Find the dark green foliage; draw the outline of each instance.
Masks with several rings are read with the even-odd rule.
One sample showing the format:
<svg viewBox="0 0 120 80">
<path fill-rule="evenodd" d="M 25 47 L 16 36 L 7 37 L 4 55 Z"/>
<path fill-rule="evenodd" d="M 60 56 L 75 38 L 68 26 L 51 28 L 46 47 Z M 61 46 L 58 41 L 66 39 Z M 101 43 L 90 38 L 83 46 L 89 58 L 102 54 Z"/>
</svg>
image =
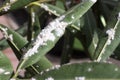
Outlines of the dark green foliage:
<svg viewBox="0 0 120 80">
<path fill-rule="evenodd" d="M 92 62 L 88 63 L 84 63 L 78 64 L 80 63 L 74 64 L 69 64 L 59 67 L 60 68 L 51 69 L 48 71 L 43 72 L 43 74 L 42 75 L 38 75 L 34 77 L 35 79 L 40 80 L 40 79 L 43 80 L 50 78 L 53 78 L 55 80 L 75 80 L 77 77 L 84 78 L 83 80 L 85 79 L 86 80 L 99 80 L 97 79 L 101 80 L 105 80 L 114 79 L 112 80 L 116 79 L 120 79 L 120 68 L 112 64 L 106 63 L 93 63 L 95 62 L 91 63 Z M 64 75 L 61 74 L 65 73 L 64 74 Z M 107 69 L 104 69 L 105 68 Z"/>
<path fill-rule="evenodd" d="M 110 56 L 113 58 L 117 58 L 117 60 L 120 60 L 119 51 L 120 53 L 120 44 L 119 46 L 120 40 L 120 0 L 97 0 L 99 1 L 94 0 L 6 0 L 0 8 L 0 16 L 20 9 L 24 9 L 27 13 L 29 18 L 26 22 L 26 26 L 22 27 L 15 31 L 5 26 L 0 24 L 0 29 L 5 39 L 0 40 L 0 49 L 3 50 L 8 47 L 10 47 L 19 61 L 19 63 L 17 67 L 16 72 L 13 72 L 10 62 L 6 56 L 0 52 L 0 80 L 9 80 L 13 79 L 20 80 L 57 80 L 89 80 L 112 79 L 112 80 L 116 79 L 120 79 L 120 68 L 114 64 L 102 62 L 107 60 Z M 57 65 L 54 66 L 51 62 L 47 59 L 46 54 L 50 52 L 51 54 L 54 53 L 58 55 L 58 52 L 50 51 L 54 49 L 53 48 L 60 51 L 59 54 L 61 54 L 61 59 L 60 63 L 61 67 Z M 68 64 L 74 56 L 78 58 L 83 57 L 81 58 L 88 57 L 91 62 Z M 26 70 L 24 77 L 18 75 L 22 68 Z M 61 44 L 56 48 L 56 46 L 60 39 L 63 44 Z M 86 55 L 88 56 L 78 56 L 81 55 Z"/>
</svg>

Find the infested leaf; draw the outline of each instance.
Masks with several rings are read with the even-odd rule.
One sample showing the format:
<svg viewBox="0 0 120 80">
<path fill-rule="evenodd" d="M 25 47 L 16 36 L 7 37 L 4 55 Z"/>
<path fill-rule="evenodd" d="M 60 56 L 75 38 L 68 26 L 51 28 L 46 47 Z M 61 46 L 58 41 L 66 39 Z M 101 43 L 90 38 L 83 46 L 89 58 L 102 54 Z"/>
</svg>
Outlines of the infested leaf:
<svg viewBox="0 0 120 80">
<path fill-rule="evenodd" d="M 77 5 L 71 9 L 66 12 L 67 13 L 63 15 L 53 21 L 44 29 L 43 29 L 37 37 L 35 41 L 34 43 L 33 41 L 33 44 L 34 46 L 29 49 L 28 50 L 24 56 L 23 55 L 23 59 L 20 63 L 18 69 L 21 68 L 25 68 L 35 63 L 36 62 L 44 55 L 53 48 L 55 44 L 64 33 L 64 28 L 73 23 L 77 20 L 96 2 L 95 0 L 87 0 L 89 1 L 84 1 L 81 3 Z M 44 43 L 40 42 L 38 43 L 37 40 L 38 42 L 40 38 L 42 41 L 42 38 L 39 37 L 45 35 L 53 35 L 45 38 L 49 39 L 47 40 L 43 38 L 43 42 Z M 57 34 L 58 32 L 55 30 L 57 29 L 60 28 L 61 33 Z M 51 28 L 50 32 L 48 29 L 52 27 L 53 28 L 52 30 Z M 63 28 L 61 28 L 60 27 L 60 25 L 63 26 Z M 57 26 L 51 24 L 53 24 L 57 23 L 56 25 Z M 70 17 L 73 16 L 74 18 L 74 19 Z M 57 24 L 61 24 L 59 25 L 57 25 Z M 56 28 L 54 29 L 54 27 Z M 44 32 L 45 30 L 45 34 Z M 47 30 L 47 34 L 46 32 Z M 36 45 L 34 45 L 35 43 Z M 39 44 L 39 46 L 37 45 Z"/>
<path fill-rule="evenodd" d="M 111 16 L 107 25 L 107 29 L 105 29 L 105 30 L 101 36 L 101 37 L 98 43 L 98 46 L 95 52 L 94 59 L 98 61 L 103 61 L 107 59 L 112 53 L 113 55 L 114 50 L 116 49 L 120 42 L 120 37 L 119 39 L 120 31 L 119 33 L 120 27 L 120 22 L 119 15 L 120 17 L 119 13 L 120 9 L 117 7 L 120 6 L 120 3 L 118 3 L 118 5 L 113 11 L 111 14 Z M 115 16 L 118 15 L 118 17 Z"/>
<path fill-rule="evenodd" d="M 80 63 L 70 64 L 64 65 L 60 67 L 49 69 L 49 71 L 47 71 L 43 72 L 41 75 L 37 75 L 33 78 L 35 79 L 40 80 L 50 79 L 57 80 L 107 80 L 111 79 L 113 80 L 120 79 L 120 69 L 119 67 L 112 64 L 106 63 L 101 63 L 91 62 L 89 63 L 84 63 L 78 64 Z"/>
</svg>

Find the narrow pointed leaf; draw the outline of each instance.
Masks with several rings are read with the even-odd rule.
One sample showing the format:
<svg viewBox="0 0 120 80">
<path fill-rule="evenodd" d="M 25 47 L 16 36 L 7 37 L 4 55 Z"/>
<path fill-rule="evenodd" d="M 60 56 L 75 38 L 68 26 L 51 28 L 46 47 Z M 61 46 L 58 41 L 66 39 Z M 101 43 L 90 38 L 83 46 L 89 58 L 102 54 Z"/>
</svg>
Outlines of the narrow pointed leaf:
<svg viewBox="0 0 120 80">
<path fill-rule="evenodd" d="M 23 57 L 23 59 L 20 63 L 18 69 L 20 68 L 24 68 L 29 66 L 35 63 L 36 62 L 44 55 L 53 48 L 55 44 L 64 33 L 66 27 L 72 23 L 73 23 L 83 15 L 96 1 L 97 0 L 87 0 L 89 1 L 84 1 L 81 3 L 77 5 L 63 15 L 48 24 L 48 26 L 45 26 L 47 27 L 43 29 L 37 37 L 35 41 L 34 41 L 32 45 L 32 46 L 34 46 L 29 49 L 28 50 Z M 74 18 L 74 19 L 70 17 L 73 16 Z"/>
<path fill-rule="evenodd" d="M 8 42 L 8 43 L 11 47 L 15 53 L 16 57 L 20 60 L 21 56 L 22 56 L 20 50 L 23 46 L 24 45 L 26 44 L 26 41 L 23 37 L 13 30 L 6 27 L 2 25 L 0 25 L 0 30 L 3 32 L 4 36 Z"/>
<path fill-rule="evenodd" d="M 97 46 L 98 40 L 97 27 L 94 15 L 92 11 L 93 10 L 90 10 L 82 17 L 84 21 L 84 24 L 82 28 L 82 33 L 86 35 L 85 36 L 86 44 L 84 45 L 86 49 L 87 51 L 88 49 L 88 52 L 91 58 L 93 58 L 95 50 Z"/>
<path fill-rule="evenodd" d="M 65 10 L 64 10 L 60 8 L 50 4 L 45 3 L 41 5 L 39 4 L 38 4 L 40 7 L 44 9 L 50 13 L 51 13 L 58 17 L 64 13 L 65 13 Z M 78 20 L 72 24 L 71 25 L 72 28 L 78 30 L 80 30 L 80 21 Z M 48 7 L 48 9 L 45 8 Z M 73 18 L 74 18 L 74 17 L 73 16 Z"/>
<path fill-rule="evenodd" d="M 30 17 L 28 25 L 27 38 L 27 39 L 30 43 L 32 39 L 33 41 L 34 37 L 35 39 L 36 37 L 39 33 L 41 29 L 40 30 L 40 25 L 39 18 L 36 13 L 34 9 L 35 8 L 31 8 Z"/>
<path fill-rule="evenodd" d="M 0 29 L 3 31 L 4 35 L 5 36 L 6 36 L 7 41 L 10 46 L 13 50 L 15 54 L 18 59 L 19 60 L 20 60 L 22 56 L 24 51 L 22 50 L 21 50 L 28 42 L 25 38 L 20 35 L 15 31 L 6 27 L 2 25 L 1 25 Z M 48 68 L 52 66 L 52 65 L 48 60 L 47 58 L 43 56 L 38 63 L 35 64 L 27 69 L 29 72 L 31 67 L 32 70 L 31 69 L 32 72 L 30 73 L 35 73 L 33 72 L 34 70 L 37 74 L 38 73 L 42 71 L 43 68 L 43 70 L 47 68 L 46 67 Z M 41 64 L 43 66 L 41 69 Z M 10 36 L 11 35 L 13 36 Z"/>
<path fill-rule="evenodd" d="M 68 30 L 66 30 L 64 37 L 64 41 L 62 53 L 61 58 L 61 65 L 68 63 L 69 63 L 72 56 L 73 48 L 73 44 L 75 35 L 74 35 Z"/>
<path fill-rule="evenodd" d="M 114 10 L 111 15 L 111 16 L 107 25 L 107 28 L 103 33 L 99 41 L 97 49 L 96 48 L 94 59 L 98 61 L 103 61 L 107 59 L 108 57 L 109 59 L 109 57 L 114 51 L 116 49 L 120 42 L 120 38 L 119 37 L 120 33 L 119 29 L 120 31 L 120 18 L 119 20 L 120 16 L 119 13 L 120 11 L 119 6 L 120 8 L 120 3 L 118 3 L 118 5 Z M 117 14 L 117 18 L 116 16 Z"/>
<path fill-rule="evenodd" d="M 7 44 L 5 39 L 1 39 L 0 42 L 0 50 L 1 50 L 5 49 L 9 47 L 8 42 Z M 25 34 L 26 29 L 25 26 L 15 31 L 16 33 L 17 31 L 20 35 L 24 36 L 26 33 Z"/>
<path fill-rule="evenodd" d="M 120 79 L 120 67 L 116 66 L 112 64 L 104 63 L 96 63 L 93 62 L 89 63 L 84 63 L 78 64 L 80 63 L 72 64 L 64 65 L 59 68 L 55 68 L 49 69 L 49 71 L 42 72 L 44 73 L 42 75 L 38 75 L 34 77 L 34 79 L 41 80 L 49 79 L 56 80 L 107 80 L 111 79 L 113 80 Z"/>
</svg>

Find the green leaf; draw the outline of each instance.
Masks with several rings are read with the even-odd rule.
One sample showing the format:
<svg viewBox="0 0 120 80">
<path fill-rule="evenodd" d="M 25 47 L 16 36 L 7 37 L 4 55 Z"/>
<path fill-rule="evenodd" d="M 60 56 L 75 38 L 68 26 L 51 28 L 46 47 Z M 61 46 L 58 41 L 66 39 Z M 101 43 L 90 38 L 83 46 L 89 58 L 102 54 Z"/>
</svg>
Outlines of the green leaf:
<svg viewBox="0 0 120 80">
<path fill-rule="evenodd" d="M 98 63 L 92 62 L 90 63 L 84 63 L 78 64 L 80 63 L 70 64 L 64 65 L 59 68 L 60 67 L 56 67 L 48 70 L 44 72 L 43 73 L 43 74 L 35 76 L 34 79 L 40 80 L 51 79 L 49 78 L 56 80 L 106 80 L 113 79 L 111 80 L 120 79 L 120 68 L 117 66 L 112 64 L 106 63 Z"/>
<path fill-rule="evenodd" d="M 53 5 L 45 3 L 43 4 L 37 2 L 33 2 L 33 5 L 35 5 L 39 6 L 49 12 L 55 15 L 55 16 L 59 16 L 65 12 L 66 11 L 62 9 Z M 47 10 L 46 8 L 47 6 Z M 38 9 L 39 9 L 39 8 L 38 7 Z"/>
<path fill-rule="evenodd" d="M 107 24 L 107 29 L 105 29 L 101 36 L 100 40 L 99 41 L 98 46 L 95 52 L 94 59 L 98 61 L 103 61 L 107 59 L 114 51 L 116 49 L 120 42 L 120 38 L 119 37 L 120 33 L 119 29 L 120 31 L 120 21 L 119 17 L 120 17 L 119 13 L 120 11 L 119 6 L 120 8 L 120 3 L 119 1 L 118 5 L 113 11 L 110 18 L 108 23 Z M 118 15 L 118 17 L 115 16 Z"/>
<path fill-rule="evenodd" d="M 41 29 L 40 26 L 39 18 L 38 15 L 37 15 L 35 10 L 33 9 L 35 8 L 31 8 L 30 13 L 30 17 L 28 25 L 27 38 L 28 41 L 31 42 L 31 40 L 35 39 L 36 37 L 39 33 Z"/>
<path fill-rule="evenodd" d="M 5 39 L 1 39 L 0 42 L 0 50 L 7 49 L 5 48 L 9 47 L 8 42 L 7 44 Z M 21 35 L 24 36 L 25 36 L 26 32 L 25 34 L 26 28 L 24 27 L 26 26 L 22 27 L 21 28 L 16 30 L 15 32 L 16 32 Z"/>
<path fill-rule="evenodd" d="M 84 19 L 82 19 L 84 23 L 84 24 L 82 28 L 82 31 L 81 32 L 85 35 L 85 39 L 86 43 L 84 46 L 85 46 L 86 50 L 88 50 L 88 52 L 91 58 L 93 59 L 94 53 L 96 49 L 98 41 L 98 38 L 97 27 L 94 15 L 92 11 L 93 10 L 89 10 L 82 18 Z"/>
<path fill-rule="evenodd" d="M 9 80 L 10 76 L 12 75 L 13 69 L 9 59 L 1 52 L 0 53 L 0 80 Z"/>
<path fill-rule="evenodd" d="M 42 4 L 34 2 L 33 4 L 39 6 L 44 9 L 50 13 L 51 13 L 58 17 L 59 16 L 63 14 L 64 12 L 65 14 L 65 10 L 62 9 L 53 5 L 45 3 L 41 5 Z M 80 30 L 80 21 L 78 20 L 72 24 L 71 23 L 71 27 L 72 27 L 77 30 Z M 48 8 L 46 10 L 46 5 Z"/>
<path fill-rule="evenodd" d="M 25 6 L 34 1 L 38 1 L 36 0 L 11 0 L 9 1 L 10 0 L 6 1 L 6 2 L 0 9 L 0 15 L 7 13 L 7 12 L 15 10 L 21 8 L 25 7 Z"/>
<path fill-rule="evenodd" d="M 105 37 L 102 37 L 100 40 L 99 45 L 98 43 L 98 48 L 96 49 L 95 56 L 97 61 L 103 61 L 107 59 L 111 54 L 113 54 L 114 51 L 119 44 L 120 42 L 120 38 L 117 36 L 120 35 L 120 31 L 119 33 L 120 27 L 120 21 L 118 21 L 116 25 L 116 30 L 114 27 L 115 33 L 114 39 L 110 41 L 110 44 L 109 42 L 109 38 Z M 112 29 L 108 29 L 108 31 L 110 30 Z M 107 33 L 107 30 L 106 31 Z M 109 35 L 108 34 L 108 36 L 109 36 Z M 98 54 L 99 54 L 99 55 L 98 56 Z"/>
<path fill-rule="evenodd" d="M 35 41 L 33 43 L 32 47 L 29 49 L 28 50 L 24 56 L 23 55 L 23 60 L 20 62 L 19 67 L 20 68 L 24 68 L 29 66 L 35 63 L 36 62 L 44 55 L 53 48 L 55 44 L 64 33 L 66 27 L 72 23 L 73 23 L 83 15 L 95 2 L 94 0 L 87 0 L 89 1 L 84 1 L 81 3 L 77 5 L 64 14 L 58 18 L 51 22 L 50 23 L 47 27 L 43 29 L 37 37 Z M 42 38 L 42 36 L 43 36 L 46 35 L 46 36 L 48 35 L 49 37 L 46 37 Z M 60 29 L 60 25 L 64 27 L 62 27 Z M 59 33 L 57 29 L 59 29 L 60 33 Z M 73 16 L 74 18 L 74 19 L 70 17 Z M 44 42 L 39 42 L 37 41 L 41 41 L 40 40 Z M 44 5 L 43 3 L 42 5 Z M 46 38 L 48 39 L 45 39 Z"/>
<path fill-rule="evenodd" d="M 73 48 L 74 39 L 75 35 L 71 33 L 67 28 L 64 36 L 64 41 L 62 53 L 61 58 L 61 65 L 65 64 L 70 62 L 71 56 L 72 56 Z"/>
<path fill-rule="evenodd" d="M 23 46 L 24 45 L 27 43 L 25 39 L 26 38 L 24 38 L 15 31 L 6 27 L 2 25 L 0 25 L 0 30 L 3 32 L 4 36 L 6 39 L 8 43 L 11 47 L 15 53 L 16 57 L 20 60 L 21 56 L 22 55 L 20 50 Z"/>
<path fill-rule="evenodd" d="M 4 35 L 5 36 L 8 43 L 14 52 L 16 56 L 18 59 L 19 60 L 20 60 L 23 54 L 24 50 L 22 49 L 28 42 L 25 38 L 20 35 L 15 31 L 6 27 L 2 25 L 1 24 L 0 30 L 2 30 Z M 47 58 L 43 56 L 39 61 L 40 62 L 35 63 L 34 65 L 29 67 L 29 68 L 26 69 L 33 74 L 34 73 L 38 73 L 47 68 L 50 68 L 52 65 L 48 59 Z M 12 35 L 11 37 L 9 36 Z"/>
<path fill-rule="evenodd" d="M 65 10 L 50 4 L 45 3 L 47 4 L 43 4 L 47 6 L 48 6 L 48 10 L 45 10 L 53 14 L 58 17 L 59 16 L 63 14 L 64 12 L 65 14 Z M 72 23 L 70 27 L 72 27 L 76 29 L 76 30 L 80 30 L 80 20 L 75 21 L 73 24 Z M 44 8 L 42 5 L 41 8 Z M 59 1 L 60 0 L 58 0 L 58 1 Z"/>
</svg>

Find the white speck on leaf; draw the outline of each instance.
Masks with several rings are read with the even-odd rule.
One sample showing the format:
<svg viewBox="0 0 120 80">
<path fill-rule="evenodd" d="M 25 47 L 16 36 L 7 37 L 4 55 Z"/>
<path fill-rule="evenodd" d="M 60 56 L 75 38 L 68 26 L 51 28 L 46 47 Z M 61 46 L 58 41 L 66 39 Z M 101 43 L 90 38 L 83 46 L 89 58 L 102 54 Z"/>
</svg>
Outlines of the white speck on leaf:
<svg viewBox="0 0 120 80">
<path fill-rule="evenodd" d="M 39 65 L 35 66 L 38 68 L 39 68 Z"/>
<path fill-rule="evenodd" d="M 0 74 L 2 74 L 5 70 L 1 68 L 0 69 Z"/>
<path fill-rule="evenodd" d="M 74 19 L 75 19 L 74 15 L 72 15 L 71 18 Z"/>
<path fill-rule="evenodd" d="M 101 55 L 97 60 L 96 62 L 99 62 L 101 59 Z M 103 52 L 103 54 L 105 50 L 104 48 Z"/>
<path fill-rule="evenodd" d="M 47 73 L 50 69 L 46 69 Z"/>
<path fill-rule="evenodd" d="M 5 38 L 7 39 L 8 37 L 7 29 L 8 30 L 7 28 L 2 28 L 1 26 L 1 29 Z"/>
<path fill-rule="evenodd" d="M 37 80 L 35 78 L 31 78 L 31 80 Z"/>
<path fill-rule="evenodd" d="M 51 68 L 53 69 L 59 69 L 60 67 L 60 65 L 56 65 Z"/>
<path fill-rule="evenodd" d="M 41 76 L 44 72 L 42 72 L 44 71 L 40 72 Z"/>
<path fill-rule="evenodd" d="M 80 22 L 79 21 L 78 26 L 80 26 Z"/>
<path fill-rule="evenodd" d="M 11 7 L 9 3 L 5 3 L 7 4 L 3 7 L 3 11 L 8 11 L 10 8 Z"/>
<path fill-rule="evenodd" d="M 17 1 L 18 0 L 10 0 L 10 3 L 13 3 Z"/>
<path fill-rule="evenodd" d="M 40 32 L 35 41 L 33 44 L 34 44 L 34 46 L 28 50 L 26 54 L 25 54 L 23 58 L 24 58 L 24 59 L 29 57 L 33 55 L 38 52 L 39 47 L 46 45 L 47 45 L 47 41 L 51 41 L 54 42 L 56 38 L 56 36 L 59 37 L 61 37 L 64 33 L 66 26 L 67 28 L 68 23 L 67 22 L 63 22 L 60 20 L 63 20 L 65 16 L 64 15 L 58 18 L 54 21 L 49 24 L 47 25 L 49 26 L 47 26 Z"/>
<path fill-rule="evenodd" d="M 88 68 L 88 72 L 91 72 L 92 70 L 92 68 Z"/>
<path fill-rule="evenodd" d="M 115 71 L 118 71 L 118 68 L 115 68 Z"/>
<path fill-rule="evenodd" d="M 3 74 L 8 75 L 10 74 L 10 72 L 6 72 Z"/>
<path fill-rule="evenodd" d="M 49 10 L 48 6 L 46 6 L 46 5 L 42 3 L 40 6 L 46 10 L 46 11 Z"/>
<path fill-rule="evenodd" d="M 75 77 L 75 80 L 85 80 L 85 77 Z"/>
<path fill-rule="evenodd" d="M 96 2 L 98 0 L 92 0 L 90 1 Z"/>
<path fill-rule="evenodd" d="M 110 45 L 112 40 L 114 40 L 115 32 L 115 30 L 113 29 L 108 29 L 106 32 L 107 35 L 108 33 L 108 38 L 107 45 Z"/>
<path fill-rule="evenodd" d="M 32 12 L 32 23 L 36 22 L 35 21 L 35 12 Z"/>
<path fill-rule="evenodd" d="M 10 33 L 9 38 L 12 42 L 13 40 L 13 35 L 11 34 Z"/>
<path fill-rule="evenodd" d="M 50 77 L 47 78 L 47 79 L 44 80 L 54 80 L 54 78 Z"/>
</svg>

